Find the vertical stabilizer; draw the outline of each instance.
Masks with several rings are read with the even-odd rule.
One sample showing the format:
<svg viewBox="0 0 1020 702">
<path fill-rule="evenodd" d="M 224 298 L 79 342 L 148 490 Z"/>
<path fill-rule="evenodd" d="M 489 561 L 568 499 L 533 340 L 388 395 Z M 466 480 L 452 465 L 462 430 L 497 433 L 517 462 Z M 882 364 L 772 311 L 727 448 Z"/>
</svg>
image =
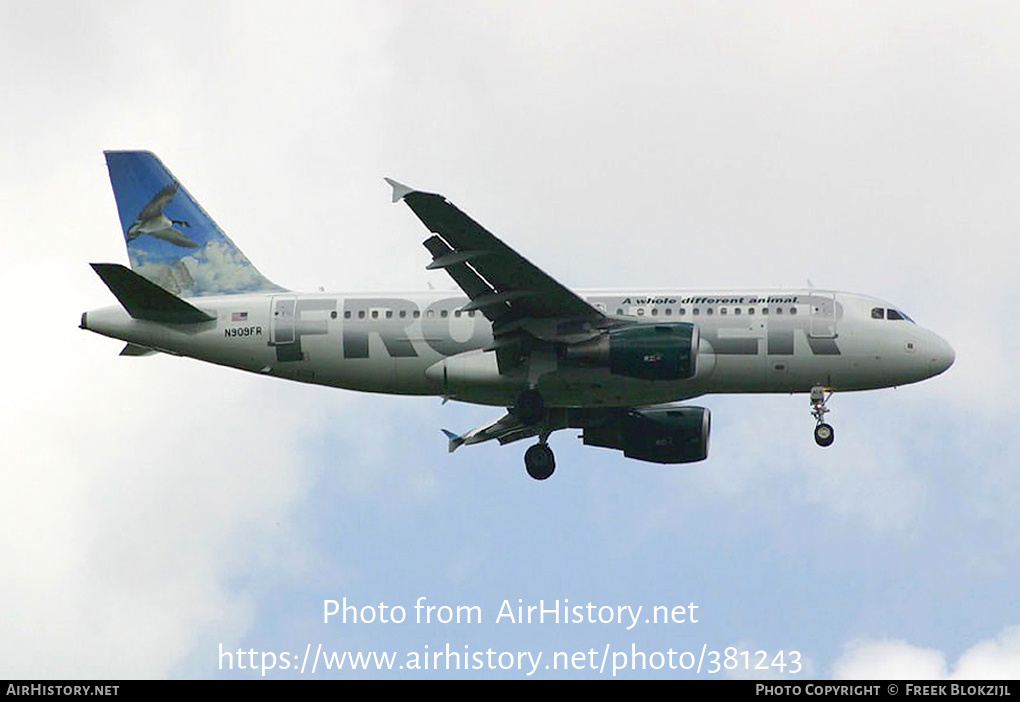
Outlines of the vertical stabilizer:
<svg viewBox="0 0 1020 702">
<path fill-rule="evenodd" d="M 155 284 L 179 296 L 190 297 L 204 295 L 283 291 L 260 273 L 154 154 L 144 151 L 106 151 L 105 156 L 127 246 L 131 268 Z"/>
</svg>

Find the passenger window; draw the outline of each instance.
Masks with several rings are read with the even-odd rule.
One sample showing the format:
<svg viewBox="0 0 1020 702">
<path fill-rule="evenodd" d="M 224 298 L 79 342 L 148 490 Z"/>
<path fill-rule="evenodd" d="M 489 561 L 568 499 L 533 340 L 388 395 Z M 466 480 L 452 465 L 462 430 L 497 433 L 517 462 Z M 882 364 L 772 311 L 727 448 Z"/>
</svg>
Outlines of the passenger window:
<svg viewBox="0 0 1020 702">
<path fill-rule="evenodd" d="M 377 319 L 378 317 L 378 310 L 372 310 L 371 315 L 373 319 Z"/>
<path fill-rule="evenodd" d="M 618 308 L 616 313 L 621 316 L 625 313 L 624 312 L 622 308 Z"/>
<path fill-rule="evenodd" d="M 665 308 L 665 312 L 664 310 L 666 316 L 671 316 L 672 314 L 672 309 L 670 308 Z"/>
<path fill-rule="evenodd" d="M 700 308 L 695 307 L 695 308 L 692 309 L 692 314 L 695 316 L 699 316 L 700 314 Z"/>
<path fill-rule="evenodd" d="M 344 312 L 344 318 L 346 319 L 350 319 L 351 317 L 351 312 L 348 310 Z"/>
<path fill-rule="evenodd" d="M 441 318 L 447 318 L 448 316 L 448 311 L 446 310 L 442 310 L 440 314 L 441 314 Z"/>
<path fill-rule="evenodd" d="M 775 311 L 777 315 L 781 315 L 782 313 L 782 308 L 778 307 L 777 307 L 776 311 Z"/>
<path fill-rule="evenodd" d="M 456 310 L 454 313 L 455 318 L 460 318 L 461 316 L 461 312 L 460 310 Z"/>
<path fill-rule="evenodd" d="M 789 312 L 791 315 L 795 315 L 797 314 L 797 310 L 795 307 L 791 307 L 789 311 Z"/>
<path fill-rule="evenodd" d="M 391 319 L 393 315 L 393 314 L 392 310 L 387 310 L 385 315 L 387 319 Z"/>
<path fill-rule="evenodd" d="M 720 315 L 727 315 L 727 308 L 723 307 L 721 308 L 720 309 Z"/>
<path fill-rule="evenodd" d="M 638 316 L 643 316 L 645 311 L 644 308 L 638 308 L 637 313 Z"/>
<path fill-rule="evenodd" d="M 413 318 L 417 319 L 419 318 L 421 314 L 419 310 L 414 310 L 412 314 Z"/>
<path fill-rule="evenodd" d="M 680 309 L 679 307 L 678 314 L 681 316 L 685 316 L 686 314 L 686 309 L 681 307 Z"/>
<path fill-rule="evenodd" d="M 747 313 L 748 311 L 748 315 L 754 315 L 755 311 L 754 308 L 748 308 Z"/>
<path fill-rule="evenodd" d="M 658 308 L 652 308 L 651 313 L 652 316 L 658 316 Z"/>
<path fill-rule="evenodd" d="M 871 311 L 871 317 L 874 319 L 885 319 L 885 312 L 884 308 L 875 307 Z"/>
<path fill-rule="evenodd" d="M 737 315 L 741 315 L 741 308 L 735 308 L 734 310 L 734 314 Z"/>
<path fill-rule="evenodd" d="M 762 309 L 762 315 L 766 315 L 767 316 L 769 312 L 767 307 Z"/>
<path fill-rule="evenodd" d="M 406 310 L 400 310 L 399 313 L 399 317 L 401 318 L 405 318 L 406 316 Z"/>
</svg>

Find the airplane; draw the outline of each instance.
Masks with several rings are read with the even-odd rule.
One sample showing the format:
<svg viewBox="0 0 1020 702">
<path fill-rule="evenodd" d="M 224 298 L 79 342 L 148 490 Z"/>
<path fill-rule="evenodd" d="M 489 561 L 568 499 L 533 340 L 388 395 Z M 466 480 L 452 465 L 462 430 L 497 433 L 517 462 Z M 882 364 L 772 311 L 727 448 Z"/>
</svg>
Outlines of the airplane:
<svg viewBox="0 0 1020 702">
<path fill-rule="evenodd" d="M 583 444 L 622 451 L 625 457 L 661 464 L 692 463 L 708 458 L 711 418 L 709 408 L 684 404 L 693 398 L 716 393 L 808 393 L 817 445 L 831 446 L 835 430 L 825 419 L 832 393 L 892 387 L 917 382 L 942 373 L 954 363 L 954 351 L 946 341 L 915 323 L 895 305 L 868 296 L 822 289 L 572 291 L 538 268 L 439 194 L 420 191 L 389 179 L 393 202 L 404 202 L 431 233 L 423 243 L 432 258 L 425 268 L 447 272 L 462 292 L 376 293 L 298 293 L 276 285 L 261 274 L 154 154 L 144 151 L 106 151 L 105 156 L 131 264 L 90 264 L 120 304 L 82 313 L 80 328 L 126 342 L 122 356 L 145 356 L 160 352 L 295 381 L 377 393 L 420 395 L 507 408 L 498 419 L 461 434 L 445 430 L 449 450 L 495 439 L 501 445 L 537 436 L 523 457 L 528 475 L 539 481 L 552 476 L 556 460 L 547 440 L 555 430 L 580 428 Z M 187 226 L 187 238 L 172 226 Z"/>
</svg>

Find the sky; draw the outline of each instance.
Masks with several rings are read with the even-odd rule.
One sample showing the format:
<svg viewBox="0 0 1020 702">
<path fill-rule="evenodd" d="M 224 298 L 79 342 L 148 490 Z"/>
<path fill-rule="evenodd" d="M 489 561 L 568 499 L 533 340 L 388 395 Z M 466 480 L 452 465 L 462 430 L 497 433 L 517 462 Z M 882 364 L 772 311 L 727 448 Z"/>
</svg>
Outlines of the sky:
<svg viewBox="0 0 1020 702">
<path fill-rule="evenodd" d="M 0 677 L 11 678 L 808 678 L 1015 678 L 1020 676 L 1020 471 L 1010 447 L 1018 420 L 1015 301 L 1020 297 L 1020 7 L 1014 2 L 442 2 L 177 2 L 171 11 L 151 3 L 0 0 L 0 289 L 6 308 L 0 447 Z M 303 386 L 173 357 L 118 358 L 122 344 L 77 329 L 80 312 L 114 303 L 88 262 L 127 262 L 102 150 L 154 150 L 266 277 L 293 290 L 371 291 L 443 289 L 453 286 L 420 245 L 428 233 L 404 205 L 392 205 L 384 176 L 444 195 L 552 276 L 573 289 L 763 288 L 814 285 L 884 298 L 953 344 L 957 362 L 947 373 L 912 387 L 835 395 L 829 405 L 838 440 L 825 451 L 814 445 L 806 395 L 708 396 L 697 401 L 714 413 L 710 458 L 701 464 L 662 466 L 625 460 L 619 452 L 583 447 L 570 430 L 553 435 L 557 473 L 542 484 L 525 476 L 522 445 L 467 447 L 450 456 L 440 427 L 464 431 L 498 416 L 493 408 Z M 517 606 L 580 607 L 582 621 L 517 622 Z M 353 669 L 345 653 L 394 655 L 392 669 Z M 324 615 L 333 600 L 350 615 Z"/>
</svg>

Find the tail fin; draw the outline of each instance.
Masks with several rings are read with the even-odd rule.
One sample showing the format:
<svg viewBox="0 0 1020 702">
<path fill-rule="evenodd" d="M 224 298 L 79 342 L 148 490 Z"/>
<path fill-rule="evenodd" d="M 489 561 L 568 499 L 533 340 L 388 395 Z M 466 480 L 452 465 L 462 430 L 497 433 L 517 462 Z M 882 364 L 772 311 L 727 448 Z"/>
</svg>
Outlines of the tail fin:
<svg viewBox="0 0 1020 702">
<path fill-rule="evenodd" d="M 105 155 L 132 269 L 160 287 L 182 297 L 253 292 L 277 292 L 285 290 L 264 277 L 224 233 L 154 154 L 144 151 L 106 151 Z"/>
</svg>

